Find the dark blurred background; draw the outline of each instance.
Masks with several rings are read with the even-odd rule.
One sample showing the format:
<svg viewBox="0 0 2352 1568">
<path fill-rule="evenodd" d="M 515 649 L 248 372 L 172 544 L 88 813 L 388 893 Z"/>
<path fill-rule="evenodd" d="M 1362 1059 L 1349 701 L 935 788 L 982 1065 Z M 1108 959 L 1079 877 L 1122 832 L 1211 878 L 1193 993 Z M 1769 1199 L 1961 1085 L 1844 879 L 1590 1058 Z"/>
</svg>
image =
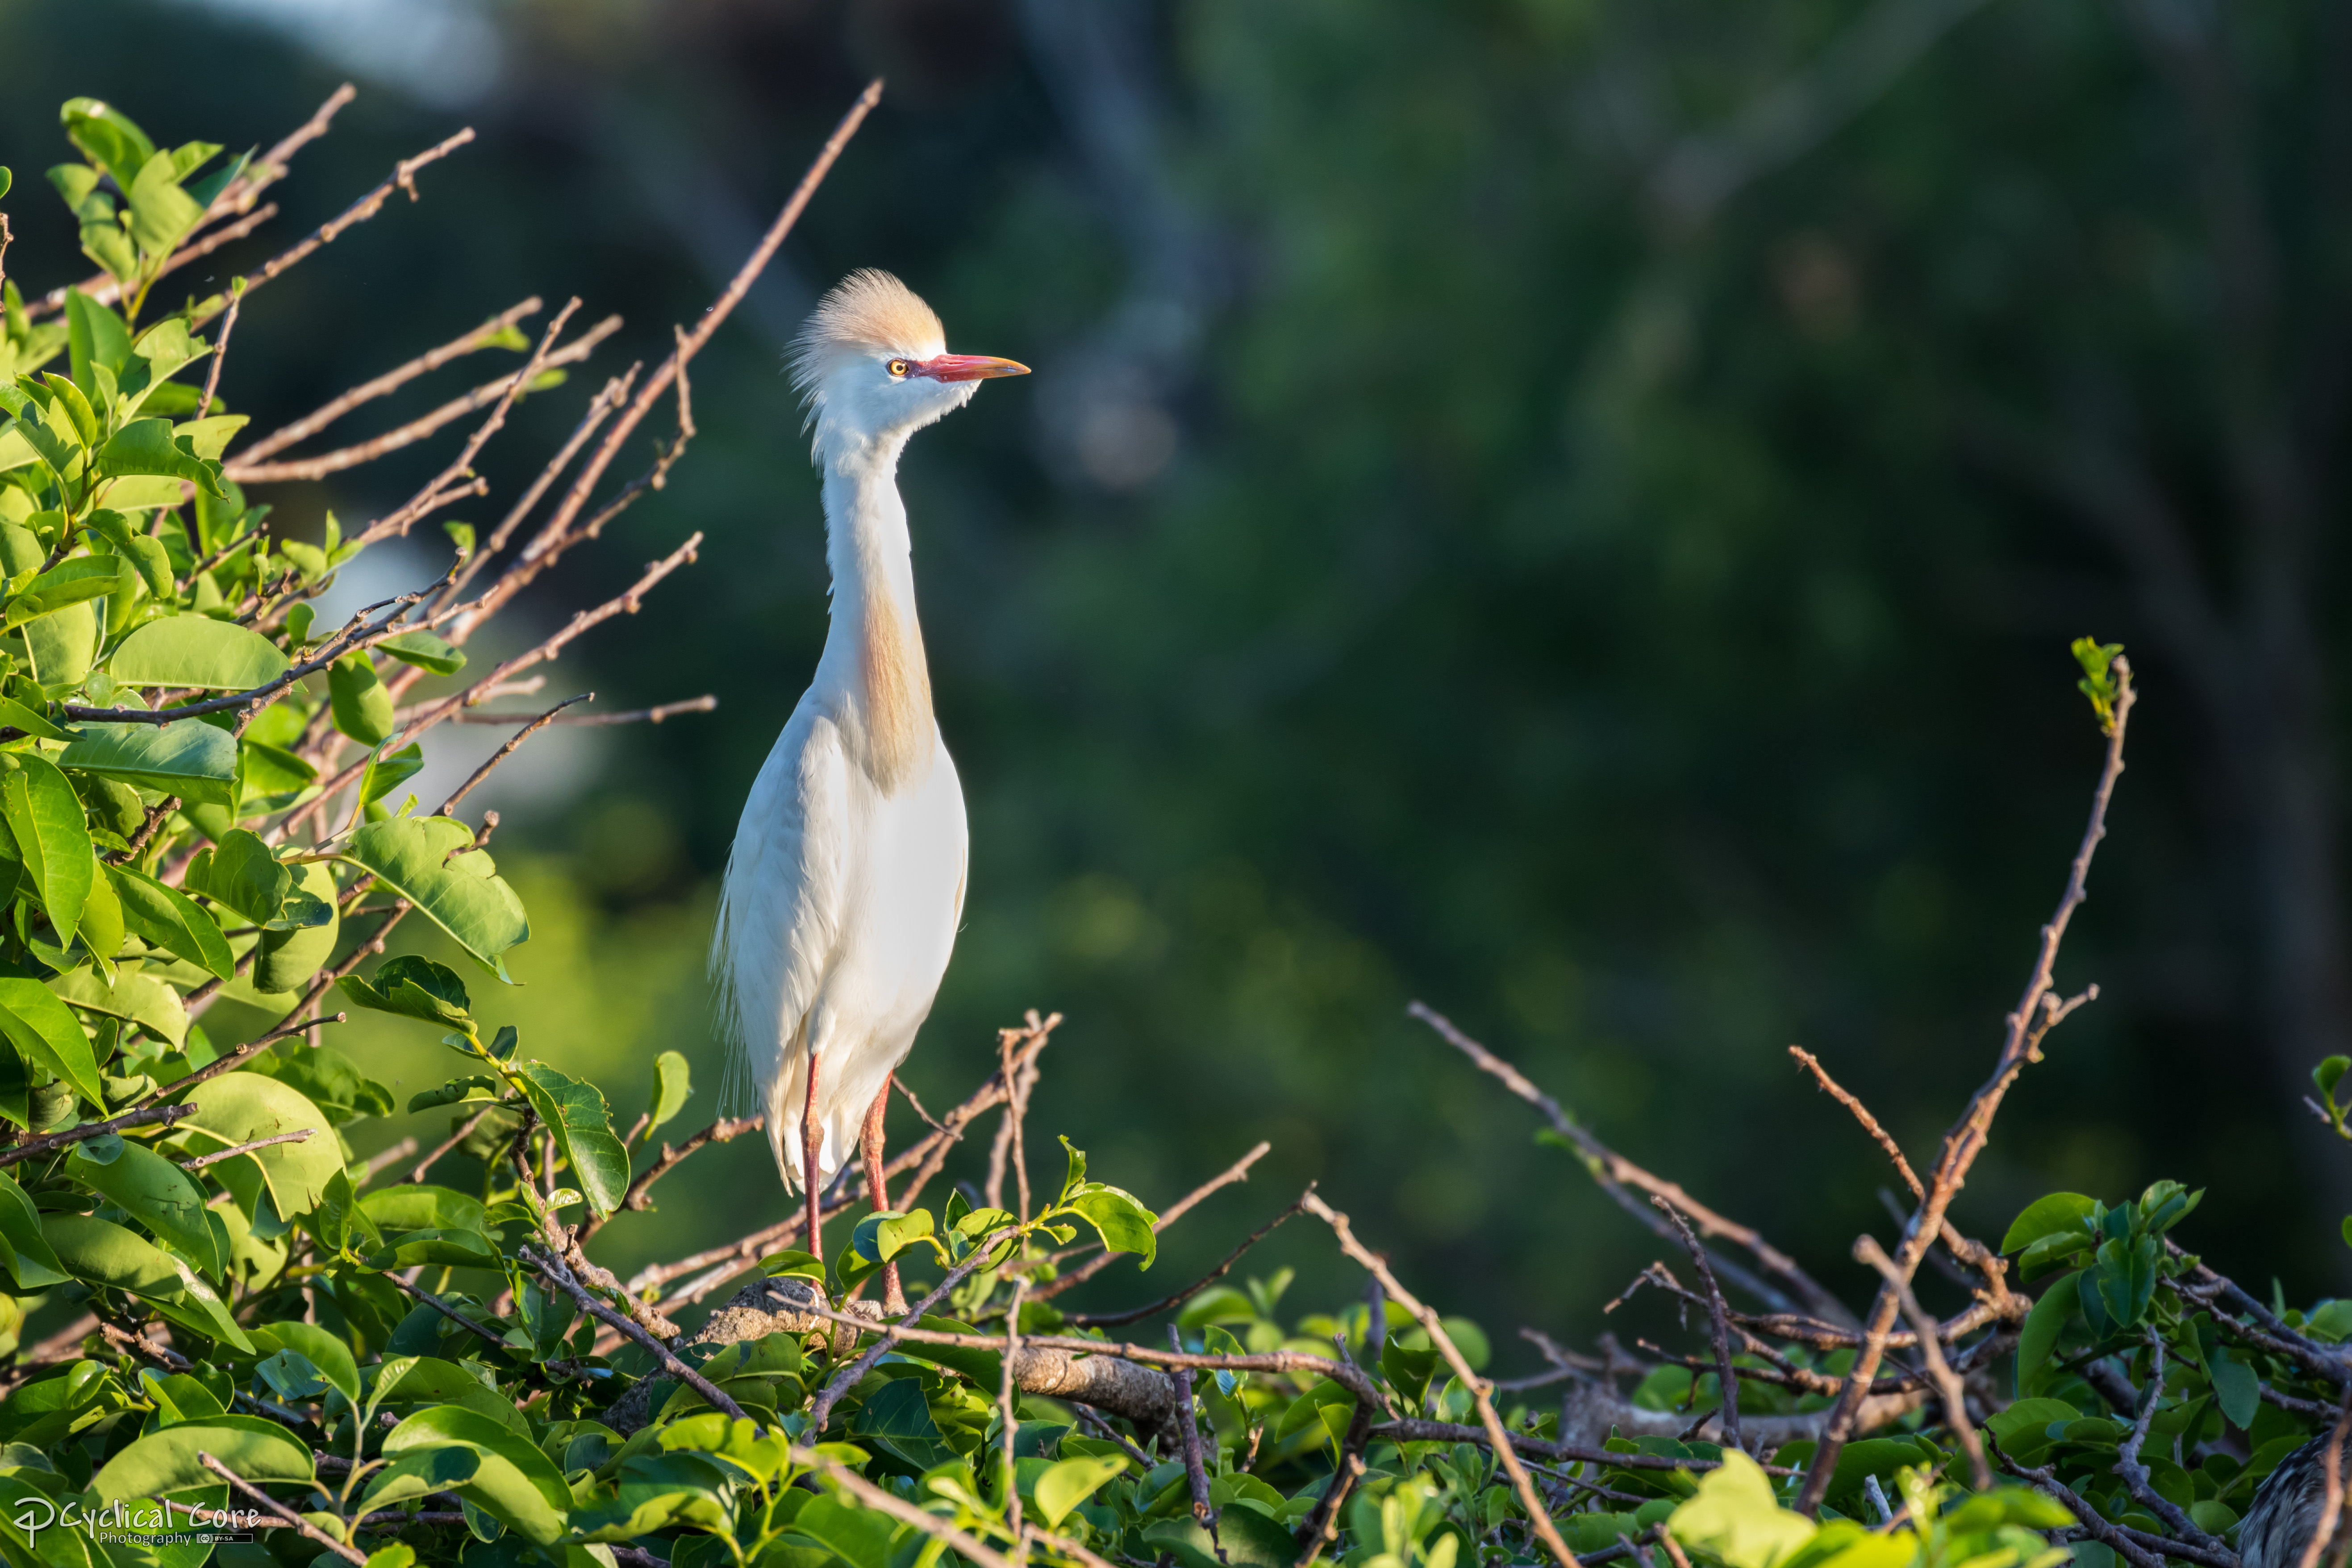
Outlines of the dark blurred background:
<svg viewBox="0 0 2352 1568">
<path fill-rule="evenodd" d="M 2212 1189 L 2183 1236 L 2238 1272 L 2306 1295 L 2344 1281 L 2347 1157 L 2296 1103 L 2310 1065 L 2347 1043 L 2339 770 L 2347 305 L 2352 302 L 2352 12 L 2336 5 L 2193 0 L 0 0 L 0 160 L 17 169 L 10 275 L 43 289 L 88 271 L 39 170 L 67 156 L 56 103 L 104 95 L 163 140 L 267 145 L 349 76 L 363 91 L 278 190 L 287 216 L 218 263 L 249 268 L 460 123 L 481 139 L 244 311 L 223 392 L 265 430 L 531 292 L 628 318 L 588 374 L 525 405 L 477 516 L 493 521 L 602 380 L 700 312 L 869 75 L 889 89 L 767 277 L 694 370 L 701 437 L 667 488 L 526 600 L 520 619 L 550 627 L 698 528 L 714 542 L 695 566 L 555 666 L 550 694 L 593 689 L 608 709 L 716 692 L 719 710 L 649 729 L 551 731 L 484 792 L 537 930 L 485 1012 L 635 1111 L 658 1049 L 689 1054 L 706 1121 L 719 1080 L 700 952 L 740 799 L 812 669 L 825 626 L 821 518 L 780 350 L 820 289 L 853 266 L 894 268 L 941 311 L 954 346 L 1036 365 L 915 443 L 905 469 L 939 709 L 971 805 L 971 895 L 954 968 L 906 1076 L 935 1110 L 975 1085 L 1024 1007 L 1065 1012 L 1032 1125 L 1090 1150 L 1097 1173 L 1162 1203 L 1268 1137 L 1258 1177 L 1176 1228 L 1152 1276 L 1106 1275 L 1091 1300 L 1124 1303 L 1174 1287 L 1309 1179 L 1449 1307 L 1579 1337 L 1658 1245 L 1610 1206 L 1514 1100 L 1403 1015 L 1423 997 L 1522 1066 L 1616 1147 L 1770 1234 L 1856 1297 L 1855 1232 L 1887 1229 L 1880 1155 L 1790 1064 L 1791 1042 L 1817 1051 L 1922 1162 L 1990 1061 L 2081 828 L 2101 749 L 2066 644 L 2085 633 L 2128 646 L 2145 693 L 2110 836 L 2058 978 L 2102 988 L 2015 1093 L 1959 1212 L 1982 1235 L 2053 1185 L 2116 1199 L 2162 1175 Z M 750 1139 L 698 1161 L 606 1239 L 624 1266 L 724 1239 L 785 1212 L 765 1151 Z M 462 435 L 395 462 L 269 496 L 294 533 L 384 510 Z M 361 1020 L 336 1038 L 406 1096 L 455 1069 L 416 1030 Z M 1356 1290 L 1325 1239 L 1292 1226 L 1254 1266 L 1300 1265 L 1302 1307 Z M 438 571 L 424 540 L 352 568 L 352 598 Z M 335 436 L 380 430 L 490 373 L 477 358 Z M 436 734 L 446 773 L 499 737 Z"/>
</svg>

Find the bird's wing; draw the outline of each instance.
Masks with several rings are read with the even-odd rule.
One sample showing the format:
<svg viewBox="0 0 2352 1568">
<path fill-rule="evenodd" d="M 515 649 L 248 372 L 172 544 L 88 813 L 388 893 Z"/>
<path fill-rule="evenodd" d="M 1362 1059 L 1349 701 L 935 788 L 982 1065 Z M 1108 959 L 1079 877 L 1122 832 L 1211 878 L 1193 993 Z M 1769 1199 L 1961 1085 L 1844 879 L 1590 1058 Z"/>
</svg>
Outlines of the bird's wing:
<svg viewBox="0 0 2352 1568">
<path fill-rule="evenodd" d="M 730 1097 L 742 1111 L 767 1112 L 772 1093 L 802 1044 L 802 1024 L 839 942 L 845 900 L 845 847 L 850 837 L 849 769 L 838 729 L 813 700 L 805 697 L 760 773 L 746 803 L 726 871 L 711 965 L 721 985 L 723 1015 L 740 1047 L 737 1058 L 756 1093 L 740 1098 L 732 1083 Z"/>
</svg>

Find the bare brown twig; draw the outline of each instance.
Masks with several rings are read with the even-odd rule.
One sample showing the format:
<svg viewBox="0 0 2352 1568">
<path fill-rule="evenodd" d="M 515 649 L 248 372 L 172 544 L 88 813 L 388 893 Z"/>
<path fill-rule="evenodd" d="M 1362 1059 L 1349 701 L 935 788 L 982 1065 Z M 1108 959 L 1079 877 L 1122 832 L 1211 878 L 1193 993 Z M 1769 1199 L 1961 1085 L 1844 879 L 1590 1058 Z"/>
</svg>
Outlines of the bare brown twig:
<svg viewBox="0 0 2352 1568">
<path fill-rule="evenodd" d="M 1628 1213 L 1663 1238 L 1672 1239 L 1672 1231 L 1633 1191 L 1666 1199 L 1706 1237 L 1725 1237 L 1748 1250 L 1769 1274 L 1780 1279 L 1811 1311 L 1837 1321 L 1852 1317 L 1844 1304 L 1753 1228 L 1721 1215 L 1698 1201 L 1677 1184 L 1659 1178 L 1601 1142 L 1516 1068 L 1458 1028 L 1448 1017 L 1416 1001 L 1406 1010 L 1515 1094 L 1544 1114 L 1554 1132 L 1574 1151 L 1598 1184 Z M 1787 1310 L 1796 1304 L 1783 1291 L 1719 1255 L 1713 1259 L 1717 1270 L 1771 1305 Z"/>
<path fill-rule="evenodd" d="M 1356 1239 L 1346 1218 L 1310 1192 L 1302 1200 L 1306 1209 L 1331 1227 L 1343 1250 L 1379 1279 L 1388 1296 L 1411 1313 L 1449 1364 L 1460 1384 L 1472 1394 L 1483 1426 L 1496 1456 L 1510 1479 L 1533 1531 L 1559 1568 L 1579 1568 L 1577 1557 L 1567 1546 L 1528 1472 L 1518 1458 L 1484 1386 L 1444 1329 L 1436 1313 L 1402 1285 L 1381 1259 Z"/>
<path fill-rule="evenodd" d="M 2042 930 L 2034 964 L 2019 1005 L 2007 1020 L 2006 1037 L 1993 1077 L 1978 1090 L 1944 1142 L 1916 1215 L 1895 1257 L 1896 1276 L 1883 1284 L 1866 1326 L 1865 1338 L 1811 1464 L 1796 1504 L 1808 1515 L 1817 1511 L 1901 1308 L 1897 1279 L 1907 1284 L 1940 1229 L 1948 1208 L 1989 1137 L 1990 1122 L 2017 1076 L 2038 1053 L 2040 1040 L 2069 1007 L 2056 999 L 2053 983 L 2056 957 L 2073 915 L 2087 895 L 2087 875 L 2097 847 L 2105 833 L 2105 814 L 2124 766 L 2124 746 L 2130 712 L 2136 700 L 2128 662 L 2118 655 L 2112 665 L 2117 689 L 2105 761 L 2089 816 L 2056 911 Z"/>
</svg>

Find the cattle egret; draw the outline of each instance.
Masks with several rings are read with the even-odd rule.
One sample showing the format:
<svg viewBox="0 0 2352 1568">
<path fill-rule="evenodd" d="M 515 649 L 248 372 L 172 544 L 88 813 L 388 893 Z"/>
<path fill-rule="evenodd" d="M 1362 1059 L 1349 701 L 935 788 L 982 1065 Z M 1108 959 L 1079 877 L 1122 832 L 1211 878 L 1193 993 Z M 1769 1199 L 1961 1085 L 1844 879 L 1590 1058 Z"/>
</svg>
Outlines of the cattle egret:
<svg viewBox="0 0 2352 1568">
<path fill-rule="evenodd" d="M 790 366 L 814 429 L 813 458 L 821 477 L 832 592 L 829 630 L 815 674 L 751 789 L 728 864 L 712 955 L 784 1184 L 804 1194 L 808 1247 L 821 1257 L 819 1196 L 844 1164 L 856 1128 L 876 1210 L 889 1207 L 883 1170 L 883 1121 L 893 1078 L 929 1010 L 950 958 L 965 894 L 968 826 L 958 775 L 937 728 L 917 611 L 907 515 L 894 476 L 910 435 L 970 401 L 982 379 L 1027 374 L 1008 359 L 947 353 L 939 317 L 893 275 L 868 269 L 852 274 L 821 301 L 793 345 Z M 894 1264 L 885 1274 L 886 1310 L 906 1310 Z"/>
</svg>

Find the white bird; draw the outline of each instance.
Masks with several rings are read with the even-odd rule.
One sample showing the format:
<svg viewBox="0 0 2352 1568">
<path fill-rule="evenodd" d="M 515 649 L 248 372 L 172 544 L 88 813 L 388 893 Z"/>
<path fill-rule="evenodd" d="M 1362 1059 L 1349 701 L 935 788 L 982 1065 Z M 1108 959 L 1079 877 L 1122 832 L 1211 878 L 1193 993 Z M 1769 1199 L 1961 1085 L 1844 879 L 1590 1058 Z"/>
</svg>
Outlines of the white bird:
<svg viewBox="0 0 2352 1568">
<path fill-rule="evenodd" d="M 821 1256 L 819 1195 L 846 1162 L 853 1131 L 858 1130 L 875 1209 L 889 1207 L 883 1173 L 883 1123 L 893 1076 L 930 1009 L 950 958 L 965 894 L 968 826 L 959 778 L 936 724 L 917 609 L 906 511 L 894 476 L 910 435 L 970 401 L 981 379 L 1027 374 L 1012 360 L 948 353 L 937 314 L 891 274 L 866 269 L 849 276 L 820 302 L 792 349 L 793 379 L 807 403 L 822 489 L 832 590 L 829 632 L 814 676 L 751 789 L 730 858 L 711 954 L 784 1184 L 804 1194 L 808 1247 Z M 894 1265 L 885 1278 L 887 1310 L 905 1310 Z"/>
</svg>

